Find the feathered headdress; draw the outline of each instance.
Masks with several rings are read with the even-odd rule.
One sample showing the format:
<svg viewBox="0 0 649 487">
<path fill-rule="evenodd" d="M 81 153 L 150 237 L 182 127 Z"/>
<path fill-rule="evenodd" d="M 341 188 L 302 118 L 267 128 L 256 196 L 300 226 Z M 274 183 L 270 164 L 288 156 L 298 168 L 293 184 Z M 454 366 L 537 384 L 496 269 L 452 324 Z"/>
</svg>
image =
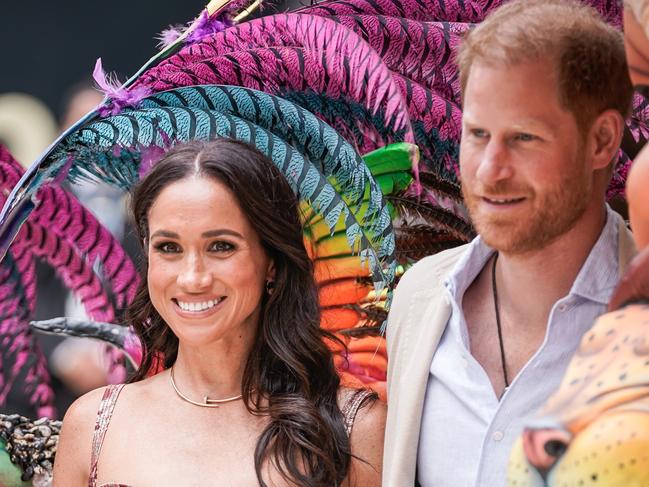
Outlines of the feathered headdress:
<svg viewBox="0 0 649 487">
<path fill-rule="evenodd" d="M 21 240 L 37 214 L 48 214 L 46 197 L 62 179 L 96 178 L 122 188 L 129 188 L 170 147 L 185 140 L 227 137 L 247 141 L 268 155 L 283 173 L 303 203 L 306 232 L 319 283 L 324 326 L 341 334 L 349 348 L 339 354 L 338 365 L 380 390 L 385 377 L 385 354 L 379 326 L 385 319 L 388 293 L 400 273 L 419 258 L 470 240 L 474 234 L 460 195 L 457 167 L 461 112 L 458 77 L 453 51 L 463 33 L 505 0 L 330 0 L 292 12 L 241 22 L 247 11 L 243 3 L 213 0 L 199 18 L 185 29 L 165 33 L 163 49 L 121 87 L 108 82 L 100 64 L 95 69 L 97 80 L 108 96 L 103 103 L 63 134 L 16 183 L 0 215 L 0 250 L 4 272 L 22 286 L 8 288 L 9 309 L 22 309 L 16 300 L 33 296 L 33 284 L 19 279 L 32 262 L 21 254 Z M 86 236 L 79 206 L 53 203 L 59 213 L 43 223 L 44 241 L 55 235 L 87 264 L 93 243 L 110 241 Z M 92 255 L 104 258 L 109 287 L 121 288 L 124 302 L 129 300 L 135 277 L 122 276 L 110 262 L 121 260 L 116 242 Z M 28 314 L 4 319 L 1 337 L 22 336 Z M 616 1 L 587 0 L 612 22 L 620 26 L 620 9 Z M 646 104 L 637 99 L 635 118 L 629 124 L 635 136 L 646 132 Z M 55 327 L 69 334 L 79 330 L 78 324 L 58 321 Z M 93 306 L 95 321 L 111 321 L 112 314 L 100 315 Z M 88 296 L 101 296 L 99 281 Z M 108 329 L 92 325 L 83 331 Z"/>
</svg>

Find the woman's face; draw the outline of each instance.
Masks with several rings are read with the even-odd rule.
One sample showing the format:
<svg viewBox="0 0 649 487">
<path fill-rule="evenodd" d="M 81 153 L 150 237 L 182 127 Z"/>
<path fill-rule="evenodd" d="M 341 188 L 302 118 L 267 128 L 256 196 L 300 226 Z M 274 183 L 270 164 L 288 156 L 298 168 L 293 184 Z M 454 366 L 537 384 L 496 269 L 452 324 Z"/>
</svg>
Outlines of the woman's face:
<svg viewBox="0 0 649 487">
<path fill-rule="evenodd" d="M 211 178 L 191 177 L 171 184 L 163 189 L 148 212 L 149 231 L 148 252 L 148 284 L 151 301 L 160 315 L 182 343 L 192 346 L 200 346 L 222 340 L 247 340 L 253 338 L 258 324 L 261 299 L 265 289 L 265 281 L 274 277 L 273 264 L 262 247 L 259 237 L 242 211 L 233 193 L 221 183 Z"/>
</svg>

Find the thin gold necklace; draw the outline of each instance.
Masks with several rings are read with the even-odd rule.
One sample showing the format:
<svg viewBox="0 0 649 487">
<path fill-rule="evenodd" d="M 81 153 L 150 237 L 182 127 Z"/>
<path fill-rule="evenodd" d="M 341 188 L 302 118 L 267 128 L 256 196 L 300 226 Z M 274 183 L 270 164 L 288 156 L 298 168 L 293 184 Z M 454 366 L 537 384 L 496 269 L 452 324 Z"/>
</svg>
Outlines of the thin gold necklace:
<svg viewBox="0 0 649 487">
<path fill-rule="evenodd" d="M 204 401 L 203 403 L 195 401 L 187 397 L 180 392 L 175 383 L 174 378 L 174 366 L 172 366 L 170 370 L 170 378 L 171 384 L 174 390 L 179 397 L 183 400 L 189 403 L 200 407 L 217 408 L 222 404 L 231 402 L 236 401 L 242 398 L 242 394 L 228 398 L 222 399 L 211 399 L 207 397 L 209 396 L 204 396 Z"/>
</svg>

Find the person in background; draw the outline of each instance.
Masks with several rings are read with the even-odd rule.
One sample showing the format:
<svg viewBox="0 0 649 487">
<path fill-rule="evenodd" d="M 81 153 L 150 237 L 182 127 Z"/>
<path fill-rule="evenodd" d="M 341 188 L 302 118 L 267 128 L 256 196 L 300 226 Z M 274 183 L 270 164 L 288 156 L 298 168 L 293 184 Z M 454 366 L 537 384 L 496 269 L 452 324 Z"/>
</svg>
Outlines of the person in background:
<svg viewBox="0 0 649 487">
<path fill-rule="evenodd" d="M 649 299 L 649 201 L 646 189 L 649 182 L 649 147 L 645 146 L 635 159 L 627 180 L 626 188 L 630 221 L 636 242 L 640 251 L 637 257 L 631 262 L 627 271 L 622 277 L 609 305 L 610 310 L 616 309 L 630 301 L 641 299 Z M 624 28 L 625 46 L 631 79 L 635 89 L 648 98 L 649 95 L 649 0 L 625 0 L 624 19 Z"/>
</svg>

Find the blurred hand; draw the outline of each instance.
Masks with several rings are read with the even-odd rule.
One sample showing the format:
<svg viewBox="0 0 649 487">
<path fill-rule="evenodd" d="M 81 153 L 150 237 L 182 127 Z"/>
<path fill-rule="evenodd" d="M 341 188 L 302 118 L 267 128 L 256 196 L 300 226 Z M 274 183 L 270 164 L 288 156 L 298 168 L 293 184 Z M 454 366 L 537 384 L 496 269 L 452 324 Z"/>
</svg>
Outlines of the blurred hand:
<svg viewBox="0 0 649 487">
<path fill-rule="evenodd" d="M 645 247 L 630 263 L 625 273 L 620 280 L 609 304 L 609 311 L 617 309 L 627 302 L 632 300 L 645 299 L 649 300 L 649 247 Z"/>
</svg>

